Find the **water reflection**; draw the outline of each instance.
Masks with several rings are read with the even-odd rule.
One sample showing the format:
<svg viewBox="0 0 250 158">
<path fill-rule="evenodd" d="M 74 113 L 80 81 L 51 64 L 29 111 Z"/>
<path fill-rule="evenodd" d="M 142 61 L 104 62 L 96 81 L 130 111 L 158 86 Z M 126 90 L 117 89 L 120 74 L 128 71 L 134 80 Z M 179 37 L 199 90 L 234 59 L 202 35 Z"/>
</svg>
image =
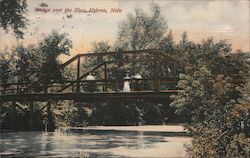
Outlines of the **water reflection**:
<svg viewBox="0 0 250 158">
<path fill-rule="evenodd" d="M 75 130 L 73 131 L 58 131 L 53 133 L 37 132 L 23 132 L 1 133 L 1 156 L 5 156 L 9 157 L 16 156 L 33 156 L 60 157 L 67 157 L 71 156 L 76 157 L 96 157 L 100 156 L 105 157 L 115 157 L 140 156 L 144 157 L 149 156 L 158 156 L 151 152 L 158 151 L 157 155 L 167 157 L 166 152 L 170 157 L 175 156 L 185 156 L 185 150 L 183 146 L 186 143 L 190 143 L 190 138 L 186 137 L 173 137 L 172 133 L 160 132 L 120 131 L 108 130 Z M 136 153 L 137 151 L 143 152 L 141 153 Z"/>
</svg>

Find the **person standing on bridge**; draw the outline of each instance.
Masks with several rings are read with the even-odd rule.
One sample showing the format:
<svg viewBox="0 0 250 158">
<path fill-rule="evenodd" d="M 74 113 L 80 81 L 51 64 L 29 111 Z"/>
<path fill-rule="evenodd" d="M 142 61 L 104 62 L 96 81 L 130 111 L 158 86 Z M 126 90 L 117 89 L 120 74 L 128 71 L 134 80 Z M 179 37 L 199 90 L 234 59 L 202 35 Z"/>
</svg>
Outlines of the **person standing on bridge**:
<svg viewBox="0 0 250 158">
<path fill-rule="evenodd" d="M 87 82 L 88 80 L 87 91 L 90 92 L 94 92 L 96 88 L 96 84 L 95 81 L 96 77 L 91 73 L 86 77 Z"/>
<path fill-rule="evenodd" d="M 167 70 L 170 77 L 172 77 L 172 72 L 169 66 L 167 69 Z"/>
<path fill-rule="evenodd" d="M 141 91 L 142 89 L 142 85 L 141 81 L 142 77 L 139 73 L 135 73 L 137 74 L 132 77 L 135 79 L 136 79 L 135 82 L 134 86 L 136 87 L 134 87 L 135 91 Z"/>
<path fill-rule="evenodd" d="M 86 78 L 86 80 L 91 81 L 91 80 L 95 80 L 95 76 L 91 75 L 93 74 L 91 72 Z"/>
<path fill-rule="evenodd" d="M 129 80 L 130 80 L 129 74 L 127 73 L 125 78 L 123 79 L 125 80 L 124 83 L 123 92 L 130 92 L 130 84 L 129 86 L 130 82 Z"/>
</svg>

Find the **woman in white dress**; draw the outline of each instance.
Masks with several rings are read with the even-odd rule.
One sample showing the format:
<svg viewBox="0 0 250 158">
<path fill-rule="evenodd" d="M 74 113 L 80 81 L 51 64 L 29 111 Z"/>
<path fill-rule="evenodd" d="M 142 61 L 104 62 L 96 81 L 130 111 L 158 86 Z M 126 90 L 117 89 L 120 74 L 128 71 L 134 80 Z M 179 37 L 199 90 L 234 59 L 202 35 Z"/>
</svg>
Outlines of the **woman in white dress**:
<svg viewBox="0 0 250 158">
<path fill-rule="evenodd" d="M 124 84 L 123 91 L 126 92 L 130 92 L 130 87 L 129 82 L 130 84 L 129 80 L 130 78 L 127 73 L 126 76 L 124 79 L 125 79 Z"/>
</svg>

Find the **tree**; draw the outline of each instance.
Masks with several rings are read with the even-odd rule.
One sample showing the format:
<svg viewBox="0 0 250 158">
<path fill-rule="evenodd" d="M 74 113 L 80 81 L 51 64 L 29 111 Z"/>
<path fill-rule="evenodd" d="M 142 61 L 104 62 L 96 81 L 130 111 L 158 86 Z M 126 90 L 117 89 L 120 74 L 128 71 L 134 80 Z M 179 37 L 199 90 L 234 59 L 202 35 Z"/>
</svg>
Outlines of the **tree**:
<svg viewBox="0 0 250 158">
<path fill-rule="evenodd" d="M 175 48 L 176 50 L 175 46 L 176 48 L 172 33 L 172 31 L 170 30 L 166 37 L 164 37 L 161 41 L 159 45 L 159 49 L 166 52 L 168 55 L 176 55 L 175 52 L 176 54 Z"/>
<path fill-rule="evenodd" d="M 12 57 L 13 57 L 11 53 L 3 51 L 4 52 L 0 52 L 0 86 L 1 91 L 0 93 L 1 95 L 5 93 L 6 90 L 9 86 L 6 84 L 10 83 L 12 76 L 11 78 L 13 68 L 12 65 Z M 4 104 L 0 99 L 0 124 L 1 130 L 5 119 L 8 114 L 9 105 Z"/>
<path fill-rule="evenodd" d="M 91 52 L 94 53 L 102 53 L 107 52 L 111 50 L 111 45 L 109 45 L 108 41 L 102 41 L 96 42 L 96 41 L 92 43 L 92 47 Z M 104 59 L 103 56 L 99 55 L 100 56 L 96 56 L 88 58 L 85 59 L 85 64 L 83 65 L 86 69 L 96 66 L 101 63 L 108 60 L 109 59 Z M 95 75 L 100 75 L 101 74 L 97 74 Z M 99 77 L 101 76 L 97 76 Z"/>
<path fill-rule="evenodd" d="M 35 73 L 41 69 L 39 63 L 41 63 L 39 56 L 37 52 L 37 48 L 32 45 L 25 47 L 22 45 L 20 45 L 15 48 L 13 48 L 11 52 L 6 52 L 2 53 L 3 65 L 1 65 L 3 72 L 3 76 L 1 75 L 3 83 L 1 83 L 4 89 L 8 84 L 12 82 L 22 84 L 17 86 L 13 85 L 9 88 L 18 88 L 18 91 L 26 87 L 25 84 L 29 85 L 32 81 L 37 80 Z M 39 104 L 35 104 L 34 102 L 25 102 L 17 102 L 19 103 L 13 102 L 12 104 L 4 103 L 1 107 L 1 124 L 3 129 L 16 130 L 43 130 L 43 123 L 40 118 L 42 117 Z M 16 103 L 19 106 L 15 106 Z"/>
<path fill-rule="evenodd" d="M 165 19 L 161 14 L 160 7 L 154 3 L 152 3 L 151 8 L 152 14 L 150 15 L 146 14 L 142 9 L 135 9 L 135 15 L 131 14 L 128 15 L 126 20 L 120 23 L 118 33 L 118 37 L 116 41 L 116 47 L 125 50 L 134 50 L 151 49 L 158 48 L 160 43 L 167 28 L 167 24 Z"/>
<path fill-rule="evenodd" d="M 44 62 L 42 68 L 42 74 L 45 75 L 46 75 L 54 71 L 59 65 L 58 56 L 62 54 L 69 55 L 70 52 L 69 52 L 72 47 L 72 42 L 71 40 L 67 38 L 67 34 L 63 33 L 64 34 L 61 34 L 55 31 L 52 31 L 52 33 L 45 37 L 43 41 L 40 44 L 39 48 L 42 53 L 43 56 L 45 61 Z M 57 73 L 53 75 L 50 79 L 51 80 L 59 81 L 62 80 L 62 72 L 57 72 Z"/>
<path fill-rule="evenodd" d="M 13 54 L 10 52 L 6 52 L 4 51 L 0 53 L 0 84 L 3 85 L 3 90 L 7 88 L 7 82 L 8 84 L 12 78 L 11 77 L 12 72 L 13 68 L 13 64 L 12 62 L 13 58 Z M 5 84 L 6 86 L 4 86 Z"/>
<path fill-rule="evenodd" d="M 28 21 L 24 15 L 25 14 L 27 13 L 27 5 L 26 0 L 0 0 L 0 25 L 5 31 L 9 31 L 10 29 L 11 28 L 14 32 L 17 38 L 23 38 L 24 33 L 23 32 L 22 30 L 26 28 L 26 25 Z"/>
<path fill-rule="evenodd" d="M 27 83 L 38 80 L 43 76 L 45 76 L 52 72 L 59 66 L 58 55 L 63 54 L 69 55 L 69 51 L 72 46 L 72 42 L 68 39 L 66 34 L 61 34 L 57 32 L 53 31 L 52 33 L 46 36 L 44 40 L 40 42 L 39 46 L 30 45 L 27 47 L 20 45 L 15 48 L 10 52 L 1 53 L 0 63 L 1 69 L 1 84 L 3 83 L 6 89 L 6 84 L 13 80 L 17 79 L 18 82 L 26 84 Z M 10 128 L 9 124 L 12 124 L 14 119 L 19 119 L 18 124 L 13 124 L 13 128 L 25 130 L 35 128 L 35 130 L 42 129 L 44 125 L 41 118 L 42 118 L 41 104 L 37 104 L 33 102 L 23 102 L 19 105 L 24 108 L 21 110 L 16 108 L 12 105 L 5 104 L 4 106 L 1 106 L 1 124 L 5 130 Z M 47 112 L 48 110 L 47 121 L 50 125 L 52 131 L 54 127 L 53 118 L 59 116 L 54 114 L 58 111 L 58 107 L 55 108 L 55 112 L 50 110 L 51 103 L 49 102 L 47 105 Z M 61 81 L 63 72 L 58 72 L 47 81 L 47 84 L 51 82 L 52 80 Z M 37 86 L 36 88 L 30 90 L 40 91 Z M 11 105 L 14 108 L 11 110 Z M 27 118 L 32 118 L 32 121 Z"/>
<path fill-rule="evenodd" d="M 91 51 L 95 53 L 97 53 L 108 52 L 111 48 L 111 47 L 108 42 L 109 41 L 102 41 L 98 42 L 93 42 Z"/>
<path fill-rule="evenodd" d="M 47 81 L 45 81 L 45 84 L 49 84 L 51 81 L 55 81 L 60 82 L 63 80 L 63 72 L 61 71 L 55 71 L 59 66 L 60 64 L 58 60 L 59 55 L 63 54 L 68 55 L 71 53 L 69 52 L 72 47 L 72 42 L 67 36 L 67 34 L 63 33 L 62 34 L 55 31 L 52 31 L 52 33 L 46 36 L 42 42 L 40 44 L 39 49 L 41 52 L 44 58 L 44 62 L 42 66 L 42 75 L 45 76 L 50 75 L 48 74 L 53 73 Z M 47 110 L 47 126 L 49 131 L 54 131 L 56 125 L 55 124 L 55 116 L 51 108 L 52 103 L 48 101 Z M 54 109 L 54 111 L 56 110 L 58 109 Z"/>
<path fill-rule="evenodd" d="M 180 43 L 179 49 L 183 50 L 183 57 L 188 63 L 192 64 L 196 67 L 192 69 L 186 69 L 185 74 L 180 75 L 180 81 L 177 83 L 180 90 L 177 95 L 171 97 L 175 100 L 170 104 L 176 108 L 178 112 L 182 114 L 188 113 L 191 120 L 187 126 L 186 126 L 193 136 L 192 146 L 188 149 L 190 149 L 189 153 L 191 157 L 245 157 L 249 156 L 249 137 L 246 132 L 249 131 L 249 104 L 245 102 L 242 104 L 238 101 L 241 97 L 241 93 L 239 89 L 245 78 L 249 78 L 249 75 L 246 75 L 249 70 L 249 66 L 241 53 L 235 55 L 231 53 L 230 45 L 222 41 L 216 43 L 211 39 L 205 40 L 200 44 L 195 44 L 187 41 L 187 38 Z M 243 120 L 243 130 L 241 126 Z"/>
<path fill-rule="evenodd" d="M 13 50 L 15 55 L 15 61 L 16 67 L 14 72 L 18 78 L 18 82 L 21 83 L 27 83 L 37 79 L 36 76 L 31 76 L 35 73 L 40 71 L 39 70 L 41 69 L 41 62 L 42 62 L 39 57 L 39 55 L 37 51 L 37 49 L 34 45 L 30 45 L 27 47 L 22 46 L 24 45 L 19 45 Z"/>
</svg>

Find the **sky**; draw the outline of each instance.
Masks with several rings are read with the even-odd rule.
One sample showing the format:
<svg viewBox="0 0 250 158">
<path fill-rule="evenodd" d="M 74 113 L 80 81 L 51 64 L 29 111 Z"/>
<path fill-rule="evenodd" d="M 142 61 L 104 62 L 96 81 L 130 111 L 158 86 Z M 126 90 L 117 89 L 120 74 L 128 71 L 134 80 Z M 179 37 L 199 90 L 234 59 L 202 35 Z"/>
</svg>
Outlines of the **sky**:
<svg viewBox="0 0 250 158">
<path fill-rule="evenodd" d="M 187 31 L 189 39 L 198 42 L 209 37 L 213 37 L 215 41 L 226 39 L 231 43 L 234 50 L 240 49 L 246 52 L 250 52 L 250 0 L 213 0 L 209 1 L 201 0 L 144 0 L 87 0 L 27 0 L 28 8 L 28 12 L 26 16 L 29 20 L 29 24 L 25 33 L 24 40 L 16 39 L 11 32 L 6 33 L 1 29 L 0 46 L 0 50 L 13 47 L 18 44 L 22 43 L 25 45 L 38 43 L 45 35 L 49 34 L 52 30 L 56 30 L 62 33 L 68 33 L 73 42 L 73 48 L 71 52 L 72 55 L 89 52 L 94 41 L 107 41 L 111 44 L 116 40 L 119 23 L 125 19 L 129 13 L 134 13 L 134 8 L 140 8 L 150 14 L 150 6 L 153 1 L 161 7 L 162 15 L 167 19 L 168 27 L 168 32 L 171 28 L 175 41 L 180 40 L 181 34 L 185 31 Z M 75 12 L 75 8 L 79 8 L 87 10 L 91 8 L 104 10 L 106 8 L 107 13 L 100 12 L 98 13 L 84 13 Z M 51 10 L 47 13 L 34 10 L 37 8 L 46 8 Z M 49 7 L 41 7 L 41 3 L 46 3 Z M 111 8 L 120 10 L 118 12 L 111 12 Z M 65 13 L 65 8 L 71 9 L 71 12 Z"/>
</svg>

